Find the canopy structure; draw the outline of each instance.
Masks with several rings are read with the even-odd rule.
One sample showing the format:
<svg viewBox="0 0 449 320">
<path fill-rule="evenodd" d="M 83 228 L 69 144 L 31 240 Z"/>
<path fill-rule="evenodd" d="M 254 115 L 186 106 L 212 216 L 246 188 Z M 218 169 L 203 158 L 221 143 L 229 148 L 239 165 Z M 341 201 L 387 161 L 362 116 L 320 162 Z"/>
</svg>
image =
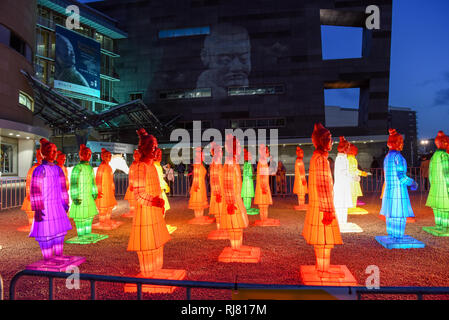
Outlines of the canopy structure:
<svg viewBox="0 0 449 320">
<path fill-rule="evenodd" d="M 34 91 L 35 102 L 34 109 L 34 115 L 42 118 L 51 129 L 58 130 L 63 133 L 71 133 L 85 129 L 94 129 L 101 132 L 122 129 L 136 129 L 144 127 L 149 129 L 157 135 L 163 135 L 169 124 L 164 125 L 140 99 L 127 102 L 113 107 L 100 113 L 96 113 L 83 107 L 66 97 L 60 92 L 50 87 L 37 79 L 22 69 L 22 72 L 30 84 Z"/>
</svg>

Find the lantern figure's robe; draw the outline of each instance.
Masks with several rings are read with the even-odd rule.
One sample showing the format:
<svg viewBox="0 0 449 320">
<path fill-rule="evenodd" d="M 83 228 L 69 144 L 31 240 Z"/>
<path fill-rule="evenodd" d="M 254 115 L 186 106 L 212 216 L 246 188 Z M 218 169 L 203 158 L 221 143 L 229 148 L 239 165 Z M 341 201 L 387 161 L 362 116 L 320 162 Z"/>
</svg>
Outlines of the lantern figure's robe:
<svg viewBox="0 0 449 320">
<path fill-rule="evenodd" d="M 92 219 L 98 212 L 95 201 L 98 194 L 97 184 L 96 186 L 94 172 L 88 161 L 82 161 L 74 167 L 71 174 L 70 194 L 73 202 L 76 198 L 81 200 L 81 204 L 72 203 L 69 214 L 69 217 L 75 220 L 79 220 Z"/>
<path fill-rule="evenodd" d="M 102 197 L 96 199 L 96 204 L 99 210 L 104 208 L 111 209 L 117 205 L 117 202 L 115 196 L 115 190 L 114 177 L 112 169 L 109 164 L 103 161 L 100 165 L 97 170 L 96 177 L 96 182 L 98 193 L 102 193 Z"/>
<path fill-rule="evenodd" d="M 205 177 L 207 172 L 205 168 L 202 164 L 194 164 L 193 173 L 193 179 L 192 186 L 190 190 L 190 197 L 188 205 L 188 209 L 199 210 L 203 210 L 209 207 L 209 203 L 208 203 L 206 186 L 205 181 Z M 195 187 L 199 187 L 196 191 Z"/>
<path fill-rule="evenodd" d="M 305 184 L 302 182 L 306 180 L 305 168 L 303 160 L 297 158 L 295 162 L 295 178 L 294 182 L 293 193 L 297 195 L 299 199 L 304 199 L 306 194 L 308 193 L 307 181 Z"/>
</svg>

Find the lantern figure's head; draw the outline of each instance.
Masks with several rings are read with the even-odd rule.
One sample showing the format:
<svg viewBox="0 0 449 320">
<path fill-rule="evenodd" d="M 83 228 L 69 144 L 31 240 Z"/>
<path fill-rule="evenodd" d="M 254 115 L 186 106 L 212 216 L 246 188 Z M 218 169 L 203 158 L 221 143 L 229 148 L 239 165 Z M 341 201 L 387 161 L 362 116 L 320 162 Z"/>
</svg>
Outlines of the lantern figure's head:
<svg viewBox="0 0 449 320">
<path fill-rule="evenodd" d="M 133 155 L 133 157 L 135 161 L 139 161 L 141 156 L 139 151 L 137 150 L 139 149 L 135 149 Z"/>
<path fill-rule="evenodd" d="M 152 135 L 148 134 L 145 129 L 142 128 L 137 131 L 137 133 L 139 137 L 138 152 L 139 151 L 141 155 L 141 161 L 151 160 L 154 159 L 155 153 L 155 152 L 158 147 L 157 139 Z"/>
<path fill-rule="evenodd" d="M 101 160 L 106 163 L 109 163 L 111 160 L 111 156 L 112 158 L 111 151 L 110 153 L 107 149 L 103 148 L 101 150 Z"/>
<path fill-rule="evenodd" d="M 158 147 L 155 151 L 155 153 L 154 160 L 158 162 L 160 162 L 162 159 L 162 150 L 159 148 Z"/>
<path fill-rule="evenodd" d="M 236 159 L 240 159 L 241 149 L 240 142 L 236 137 L 231 134 L 226 135 L 225 148 L 227 155 L 227 157 L 232 157 Z"/>
<path fill-rule="evenodd" d="M 345 136 L 340 136 L 340 140 L 338 145 L 337 148 L 338 152 L 341 153 L 345 153 L 345 154 L 349 152 L 350 146 L 351 144 L 343 137 Z"/>
<path fill-rule="evenodd" d="M 387 143 L 387 145 L 391 150 L 402 151 L 403 147 L 403 139 L 402 135 L 398 133 L 395 129 L 389 129 L 389 137 Z"/>
<path fill-rule="evenodd" d="M 61 151 L 57 151 L 57 156 L 56 161 L 59 166 L 64 166 L 64 165 L 66 161 L 66 155 Z"/>
<path fill-rule="evenodd" d="M 298 159 L 303 159 L 304 155 L 304 152 L 302 148 L 298 146 L 296 148 L 296 154 Z"/>
<path fill-rule="evenodd" d="M 316 123 L 314 127 L 314 130 L 312 134 L 312 141 L 314 145 L 314 146 L 317 150 L 326 151 L 326 152 L 331 150 L 332 148 L 332 137 L 330 131 L 324 127 L 323 127 L 321 123 Z"/>
<path fill-rule="evenodd" d="M 260 144 L 259 147 L 259 159 L 262 160 L 266 160 L 269 156 L 269 151 L 268 147 L 264 144 Z"/>
<path fill-rule="evenodd" d="M 42 160 L 42 155 L 39 147 L 38 149 L 37 147 L 36 152 L 36 159 L 38 164 L 41 164 Z"/>
<path fill-rule="evenodd" d="M 252 160 L 252 155 L 245 147 L 244 150 L 244 161 L 246 161 L 247 162 Z"/>
<path fill-rule="evenodd" d="M 43 158 L 44 159 L 49 162 L 54 162 L 56 159 L 57 153 L 57 149 L 56 145 L 50 142 L 44 138 L 43 138 L 41 139 L 40 140 L 40 152 Z"/>
<path fill-rule="evenodd" d="M 358 149 L 354 144 L 350 143 L 350 148 L 349 146 L 348 154 L 351 155 L 356 156 L 358 153 Z"/>
<path fill-rule="evenodd" d="M 83 144 L 81 144 L 79 153 L 80 161 L 90 161 L 90 160 L 92 153 L 90 149 Z"/>
<path fill-rule="evenodd" d="M 202 151 L 201 147 L 197 147 L 195 148 L 194 159 L 194 164 L 201 164 L 204 160 L 204 153 Z"/>
<path fill-rule="evenodd" d="M 442 149 L 446 150 L 448 149 L 448 145 L 449 139 L 448 141 L 448 136 L 445 135 L 443 131 L 440 130 L 438 133 L 436 138 L 435 139 L 435 144 L 438 149 Z"/>
<path fill-rule="evenodd" d="M 211 144 L 211 146 L 210 153 L 212 157 L 212 161 L 215 163 L 219 163 L 221 160 L 223 155 L 222 146 L 217 144 L 213 141 Z"/>
</svg>

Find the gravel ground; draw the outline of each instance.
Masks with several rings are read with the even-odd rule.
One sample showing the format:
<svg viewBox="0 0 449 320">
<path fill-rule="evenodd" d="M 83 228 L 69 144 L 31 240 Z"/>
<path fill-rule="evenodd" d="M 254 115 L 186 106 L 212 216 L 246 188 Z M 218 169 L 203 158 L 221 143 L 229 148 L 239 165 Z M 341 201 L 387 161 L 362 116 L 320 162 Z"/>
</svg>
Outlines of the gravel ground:
<svg viewBox="0 0 449 320">
<path fill-rule="evenodd" d="M 187 197 L 169 198 L 172 209 L 166 214 L 167 223 L 178 227 L 171 240 L 164 248 L 164 269 L 187 269 L 187 280 L 235 282 L 274 284 L 302 284 L 299 272 L 300 265 L 313 265 L 315 261 L 313 246 L 307 245 L 301 234 L 306 212 L 297 212 L 292 209 L 297 200 L 293 197 L 274 197 L 274 205 L 269 208 L 269 217 L 280 219 L 281 227 L 248 227 L 244 233 L 244 245 L 261 247 L 261 261 L 256 264 L 219 263 L 217 259 L 223 248 L 230 243 L 225 240 L 207 240 L 208 234 L 216 225 L 197 226 L 185 224 L 193 215 L 193 211 L 187 209 Z M 335 248 L 332 252 L 331 264 L 345 264 L 355 277 L 360 285 L 364 285 L 367 277 L 365 271 L 368 265 L 377 265 L 380 270 L 380 286 L 449 286 L 449 238 L 439 238 L 422 231 L 423 226 L 434 225 L 432 210 L 424 206 L 425 198 L 418 193 L 411 198 L 417 221 L 407 225 L 406 233 L 425 243 L 426 247 L 422 249 L 394 250 L 385 249 L 375 241 L 375 236 L 386 234 L 385 223 L 377 217 L 381 203 L 377 195 L 368 195 L 360 199 L 368 203 L 364 206 L 370 214 L 359 216 L 351 215 L 348 220 L 363 228 L 363 233 L 343 234 L 344 244 Z M 126 251 L 132 219 L 120 218 L 121 214 L 128 210 L 128 202 L 120 199 L 118 207 L 113 213 L 113 218 L 126 222 L 116 230 L 100 232 L 110 235 L 108 239 L 89 245 L 66 244 L 64 250 L 66 255 L 77 255 L 86 257 L 86 262 L 79 267 L 82 273 L 124 276 L 134 276 L 139 272 L 137 253 Z M 0 244 L 3 248 L 0 252 L 0 274 L 3 278 L 5 290 L 5 299 L 9 298 L 9 283 L 14 274 L 33 262 L 41 259 L 41 254 L 37 241 L 16 229 L 27 223 L 26 214 L 19 209 L 0 211 Z M 17 299 L 48 299 L 48 280 L 35 277 L 24 277 L 17 283 Z M 82 281 L 80 290 L 69 290 L 65 288 L 65 280 L 55 279 L 55 299 L 89 299 L 90 287 L 88 282 Z M 97 283 L 97 299 L 135 299 L 135 294 L 124 293 L 121 284 Z M 231 299 L 231 291 L 225 290 L 192 289 L 192 299 Z M 172 294 L 144 294 L 144 299 L 185 299 L 185 289 L 178 289 Z M 71 229 L 65 239 L 75 236 L 77 231 Z M 249 216 L 250 222 L 256 220 L 259 216 Z M 414 296 L 401 296 L 402 299 L 414 299 Z M 383 296 L 384 300 L 398 297 Z M 379 298 L 371 295 L 364 298 Z"/>
</svg>

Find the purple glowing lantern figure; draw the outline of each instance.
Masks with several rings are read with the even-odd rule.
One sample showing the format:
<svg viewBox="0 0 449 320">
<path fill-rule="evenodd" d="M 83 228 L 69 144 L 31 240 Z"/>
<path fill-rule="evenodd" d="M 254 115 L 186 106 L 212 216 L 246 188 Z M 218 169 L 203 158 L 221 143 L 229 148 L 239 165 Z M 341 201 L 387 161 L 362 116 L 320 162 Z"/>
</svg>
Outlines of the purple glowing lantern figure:
<svg viewBox="0 0 449 320">
<path fill-rule="evenodd" d="M 64 271 L 70 266 L 76 266 L 85 261 L 85 257 L 63 256 L 63 250 L 64 238 L 71 226 L 67 213 L 69 206 L 68 194 L 66 188 L 66 180 L 63 170 L 57 165 L 53 163 L 55 160 L 57 151 L 56 146 L 45 139 L 40 139 L 41 146 L 40 150 L 43 157 L 42 164 L 35 168 L 32 175 L 30 193 L 30 200 L 32 209 L 35 213 L 35 216 L 29 237 L 34 237 L 39 244 L 44 259 L 27 266 L 27 269 L 55 271 Z"/>
<path fill-rule="evenodd" d="M 386 226 L 388 236 L 377 236 L 376 239 L 384 248 L 393 249 L 424 248 L 425 244 L 405 234 L 406 221 L 408 217 L 414 217 L 408 192 L 407 186 L 414 190 L 418 189 L 418 184 L 412 179 L 406 175 L 407 171 L 407 164 L 405 159 L 401 154 L 404 145 L 403 138 L 395 129 L 390 129 L 387 145 L 390 150 L 384 160 L 384 166 L 385 184 L 380 215 L 385 216 Z"/>
</svg>

